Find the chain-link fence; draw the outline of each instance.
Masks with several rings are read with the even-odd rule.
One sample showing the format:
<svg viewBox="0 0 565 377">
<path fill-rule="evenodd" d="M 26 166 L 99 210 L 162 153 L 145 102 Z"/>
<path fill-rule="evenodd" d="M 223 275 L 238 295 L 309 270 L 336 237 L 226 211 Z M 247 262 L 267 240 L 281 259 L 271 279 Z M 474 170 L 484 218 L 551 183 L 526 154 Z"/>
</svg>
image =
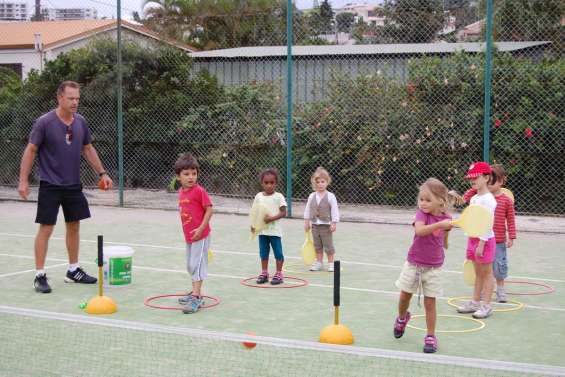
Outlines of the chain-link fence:
<svg viewBox="0 0 565 377">
<path fill-rule="evenodd" d="M 119 170 L 118 139 L 116 9 L 101 2 L 83 1 L 79 6 L 98 9 L 97 20 L 59 21 L 17 21 L 0 23 L 0 153 L 2 164 L 0 198 L 13 198 L 18 181 L 20 158 L 34 119 L 57 106 L 54 93 L 61 80 L 74 80 L 82 84 L 80 111 L 88 120 L 99 155 L 115 181 L 123 173 L 126 205 L 146 205 L 146 197 L 133 194 L 152 190 L 158 196 L 174 189 L 173 163 L 180 153 L 191 152 L 198 157 L 202 171 L 200 182 L 212 193 L 225 197 L 251 198 L 259 188 L 257 176 L 262 168 L 277 167 L 281 173 L 279 191 L 286 193 L 288 156 L 291 162 L 293 200 L 304 200 L 310 192 L 310 176 L 317 166 L 325 166 L 334 177 L 330 188 L 342 203 L 361 205 L 413 206 L 419 184 L 432 175 L 461 192 L 468 188 L 462 176 L 471 162 L 483 159 L 486 0 L 395 0 L 359 5 L 322 1 L 293 3 L 292 135 L 287 135 L 287 1 L 155 1 L 122 9 L 123 140 L 123 172 Z M 494 0 L 494 49 L 489 147 L 491 161 L 504 164 L 509 174 L 508 187 L 515 192 L 517 209 L 523 213 L 564 214 L 565 133 L 563 103 L 565 68 L 562 52 L 564 8 L 562 1 Z M 85 186 L 95 187 L 96 174 L 83 168 Z M 287 154 L 288 139 L 292 138 L 292 154 Z M 108 194 L 113 205 L 119 195 Z"/>
</svg>

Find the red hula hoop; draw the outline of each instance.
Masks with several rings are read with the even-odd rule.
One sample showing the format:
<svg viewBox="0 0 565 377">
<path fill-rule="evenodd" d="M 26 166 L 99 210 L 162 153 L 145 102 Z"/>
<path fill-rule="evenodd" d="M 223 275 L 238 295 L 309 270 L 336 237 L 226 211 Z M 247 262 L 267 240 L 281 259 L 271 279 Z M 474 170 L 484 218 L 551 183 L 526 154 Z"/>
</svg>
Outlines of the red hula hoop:
<svg viewBox="0 0 565 377">
<path fill-rule="evenodd" d="M 526 281 L 512 280 L 508 280 L 504 282 L 510 284 L 522 284 L 538 286 L 545 288 L 545 290 L 538 292 L 530 292 L 532 293 L 524 292 L 507 292 L 507 294 L 512 295 L 540 295 L 553 293 L 555 290 L 555 288 L 547 284 L 543 283 Z"/>
<path fill-rule="evenodd" d="M 182 297 L 188 295 L 185 293 L 180 294 L 170 294 L 151 296 L 144 300 L 144 305 L 153 308 L 157 309 L 172 310 L 181 310 L 184 308 L 177 306 L 169 306 L 153 304 L 152 301 L 162 298 L 173 297 Z M 212 303 L 201 305 L 201 309 L 211 308 L 215 306 L 219 305 L 220 301 L 219 297 L 202 295 L 202 297 L 208 299 L 212 301 Z"/>
</svg>

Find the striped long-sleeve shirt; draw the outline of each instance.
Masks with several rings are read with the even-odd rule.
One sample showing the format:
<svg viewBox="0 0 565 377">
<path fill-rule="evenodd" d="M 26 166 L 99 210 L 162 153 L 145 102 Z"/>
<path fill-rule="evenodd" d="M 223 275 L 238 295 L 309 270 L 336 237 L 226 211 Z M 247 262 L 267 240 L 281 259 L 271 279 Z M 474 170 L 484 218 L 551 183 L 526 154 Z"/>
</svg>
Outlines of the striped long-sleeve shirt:
<svg viewBox="0 0 565 377">
<path fill-rule="evenodd" d="M 507 232 L 510 239 L 516 239 L 515 215 L 514 204 L 510 198 L 502 193 L 494 196 L 497 203 L 495 211 L 493 229 L 497 243 L 501 243 L 506 242 L 506 236 Z M 465 202 L 469 202 L 470 200 L 476 193 L 476 189 L 469 189 L 463 196 Z"/>
</svg>

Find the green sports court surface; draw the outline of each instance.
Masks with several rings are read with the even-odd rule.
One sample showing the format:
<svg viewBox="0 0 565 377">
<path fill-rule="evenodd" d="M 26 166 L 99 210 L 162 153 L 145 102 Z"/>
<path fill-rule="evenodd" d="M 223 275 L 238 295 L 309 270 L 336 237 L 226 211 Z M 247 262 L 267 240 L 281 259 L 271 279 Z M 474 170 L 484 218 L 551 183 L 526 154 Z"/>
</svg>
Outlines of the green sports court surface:
<svg viewBox="0 0 565 377">
<path fill-rule="evenodd" d="M 248 241 L 248 218 L 240 215 L 214 214 L 212 221 L 212 248 L 216 255 L 209 267 L 210 275 L 204 286 L 204 294 L 221 299 L 218 306 L 187 316 L 176 310 L 153 309 L 143 305 L 146 297 L 184 292 L 191 284 L 185 269 L 184 243 L 177 212 L 92 206 L 93 218 L 81 224 L 81 264 L 90 274 L 96 274 L 96 236 L 102 234 L 107 245 L 129 245 L 135 250 L 131 285 L 105 290 L 118 304 L 119 312 L 102 318 L 125 322 L 122 329 L 81 323 L 79 318 L 92 319 L 78 305 L 96 294 L 96 286 L 65 284 L 63 279 L 67 264 L 62 216 L 50 242 L 46 266 L 53 292 L 48 295 L 35 293 L 32 287 L 34 272 L 33 254 L 35 203 L 0 202 L 0 335 L 3 361 L 0 367 L 0 376 L 39 375 L 172 375 L 179 371 L 179 361 L 210 357 L 207 368 L 189 375 L 268 375 L 262 364 L 268 358 L 287 358 L 285 369 L 273 375 L 332 375 L 319 369 L 309 369 L 315 364 L 337 363 L 336 375 L 465 375 L 468 369 L 455 365 L 418 371 L 421 365 L 381 365 L 383 372 L 375 374 L 360 361 L 354 366 L 361 368 L 338 371 L 340 358 L 348 359 L 344 354 L 328 355 L 311 349 L 303 352 L 291 352 L 290 348 L 259 344 L 254 350 L 246 350 L 238 343 L 229 347 L 217 340 L 193 342 L 189 347 L 180 342 L 189 336 L 168 337 L 163 328 L 177 333 L 204 330 L 220 334 L 244 335 L 250 331 L 261 337 L 276 338 L 291 342 L 316 342 L 321 328 L 333 322 L 332 275 L 326 272 L 310 273 L 301 261 L 300 250 L 304 237 L 302 220 L 284 219 L 283 247 L 287 265 L 286 276 L 307 279 L 308 286 L 289 289 L 261 289 L 246 287 L 239 281 L 258 275 L 259 269 L 257 241 Z M 524 307 L 518 310 L 499 312 L 484 320 L 485 328 L 469 332 L 482 324 L 464 318 L 442 317 L 438 318 L 438 330 L 455 332 L 439 333 L 439 357 L 448 356 L 456 360 L 474 359 L 548 366 L 553 374 L 565 373 L 565 234 L 520 233 L 514 247 L 509 250 L 510 280 L 539 284 L 509 283 L 507 291 L 528 294 L 508 296 Z M 342 260 L 341 321 L 351 329 L 355 337 L 355 347 L 413 353 L 415 358 L 421 358 L 424 332 L 411 328 L 398 340 L 392 336 L 398 293 L 394 285 L 413 237 L 410 226 L 356 223 L 340 223 L 334 238 L 338 259 Z M 455 309 L 447 304 L 448 298 L 471 295 L 462 278 L 465 238 L 460 230 L 453 230 L 444 268 L 444 297 L 438 300 L 438 314 L 456 315 Z M 133 364 L 141 365 L 144 359 L 151 360 L 148 366 L 136 368 L 119 360 L 134 357 L 126 352 L 146 354 Z M 241 370 L 221 369 L 219 359 L 241 364 Z M 134 332 L 135 324 L 159 327 L 155 332 Z M 10 313 L 27 308 L 38 315 L 27 316 Z M 423 314 L 414 297 L 411 307 L 412 314 Z M 34 364 L 31 356 L 45 353 L 50 355 Z M 410 324 L 425 328 L 424 318 L 416 318 Z M 496 304 L 497 309 L 514 309 L 516 304 Z M 162 305 L 176 305 L 174 299 L 157 300 Z M 548 286 L 555 288 L 551 294 L 529 295 L 543 292 Z M 492 369 L 468 375 L 494 375 Z M 81 370 L 71 372 L 75 362 Z M 86 353 L 94 356 L 80 359 Z M 68 319 L 59 323 L 57 317 Z"/>
</svg>

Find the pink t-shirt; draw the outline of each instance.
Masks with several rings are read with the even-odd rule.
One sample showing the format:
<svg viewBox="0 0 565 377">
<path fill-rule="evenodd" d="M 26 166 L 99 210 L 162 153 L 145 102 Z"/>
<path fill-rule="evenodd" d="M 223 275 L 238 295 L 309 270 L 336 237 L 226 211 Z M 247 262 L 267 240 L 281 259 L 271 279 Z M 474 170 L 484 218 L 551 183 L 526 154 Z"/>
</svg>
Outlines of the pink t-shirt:
<svg viewBox="0 0 565 377">
<path fill-rule="evenodd" d="M 443 245 L 444 239 L 444 230 L 438 229 L 431 234 L 423 236 L 414 235 L 413 242 L 409 250 L 407 259 L 409 263 L 420 266 L 435 267 L 439 267 L 443 265 L 444 259 L 445 257 Z M 418 210 L 415 217 L 414 223 L 418 222 L 422 222 L 426 225 L 433 224 L 447 219 L 451 219 L 451 216 L 447 214 L 443 214 L 438 216 L 427 214 L 420 210 Z"/>
<path fill-rule="evenodd" d="M 207 206 L 213 206 L 208 194 L 202 186 L 197 184 L 191 188 L 187 189 L 180 188 L 179 193 L 179 206 L 181 222 L 186 242 L 191 243 L 193 242 L 191 232 L 201 226 Z M 210 227 L 208 224 L 202 233 L 201 238 L 202 239 L 206 238 L 210 233 Z"/>
</svg>

